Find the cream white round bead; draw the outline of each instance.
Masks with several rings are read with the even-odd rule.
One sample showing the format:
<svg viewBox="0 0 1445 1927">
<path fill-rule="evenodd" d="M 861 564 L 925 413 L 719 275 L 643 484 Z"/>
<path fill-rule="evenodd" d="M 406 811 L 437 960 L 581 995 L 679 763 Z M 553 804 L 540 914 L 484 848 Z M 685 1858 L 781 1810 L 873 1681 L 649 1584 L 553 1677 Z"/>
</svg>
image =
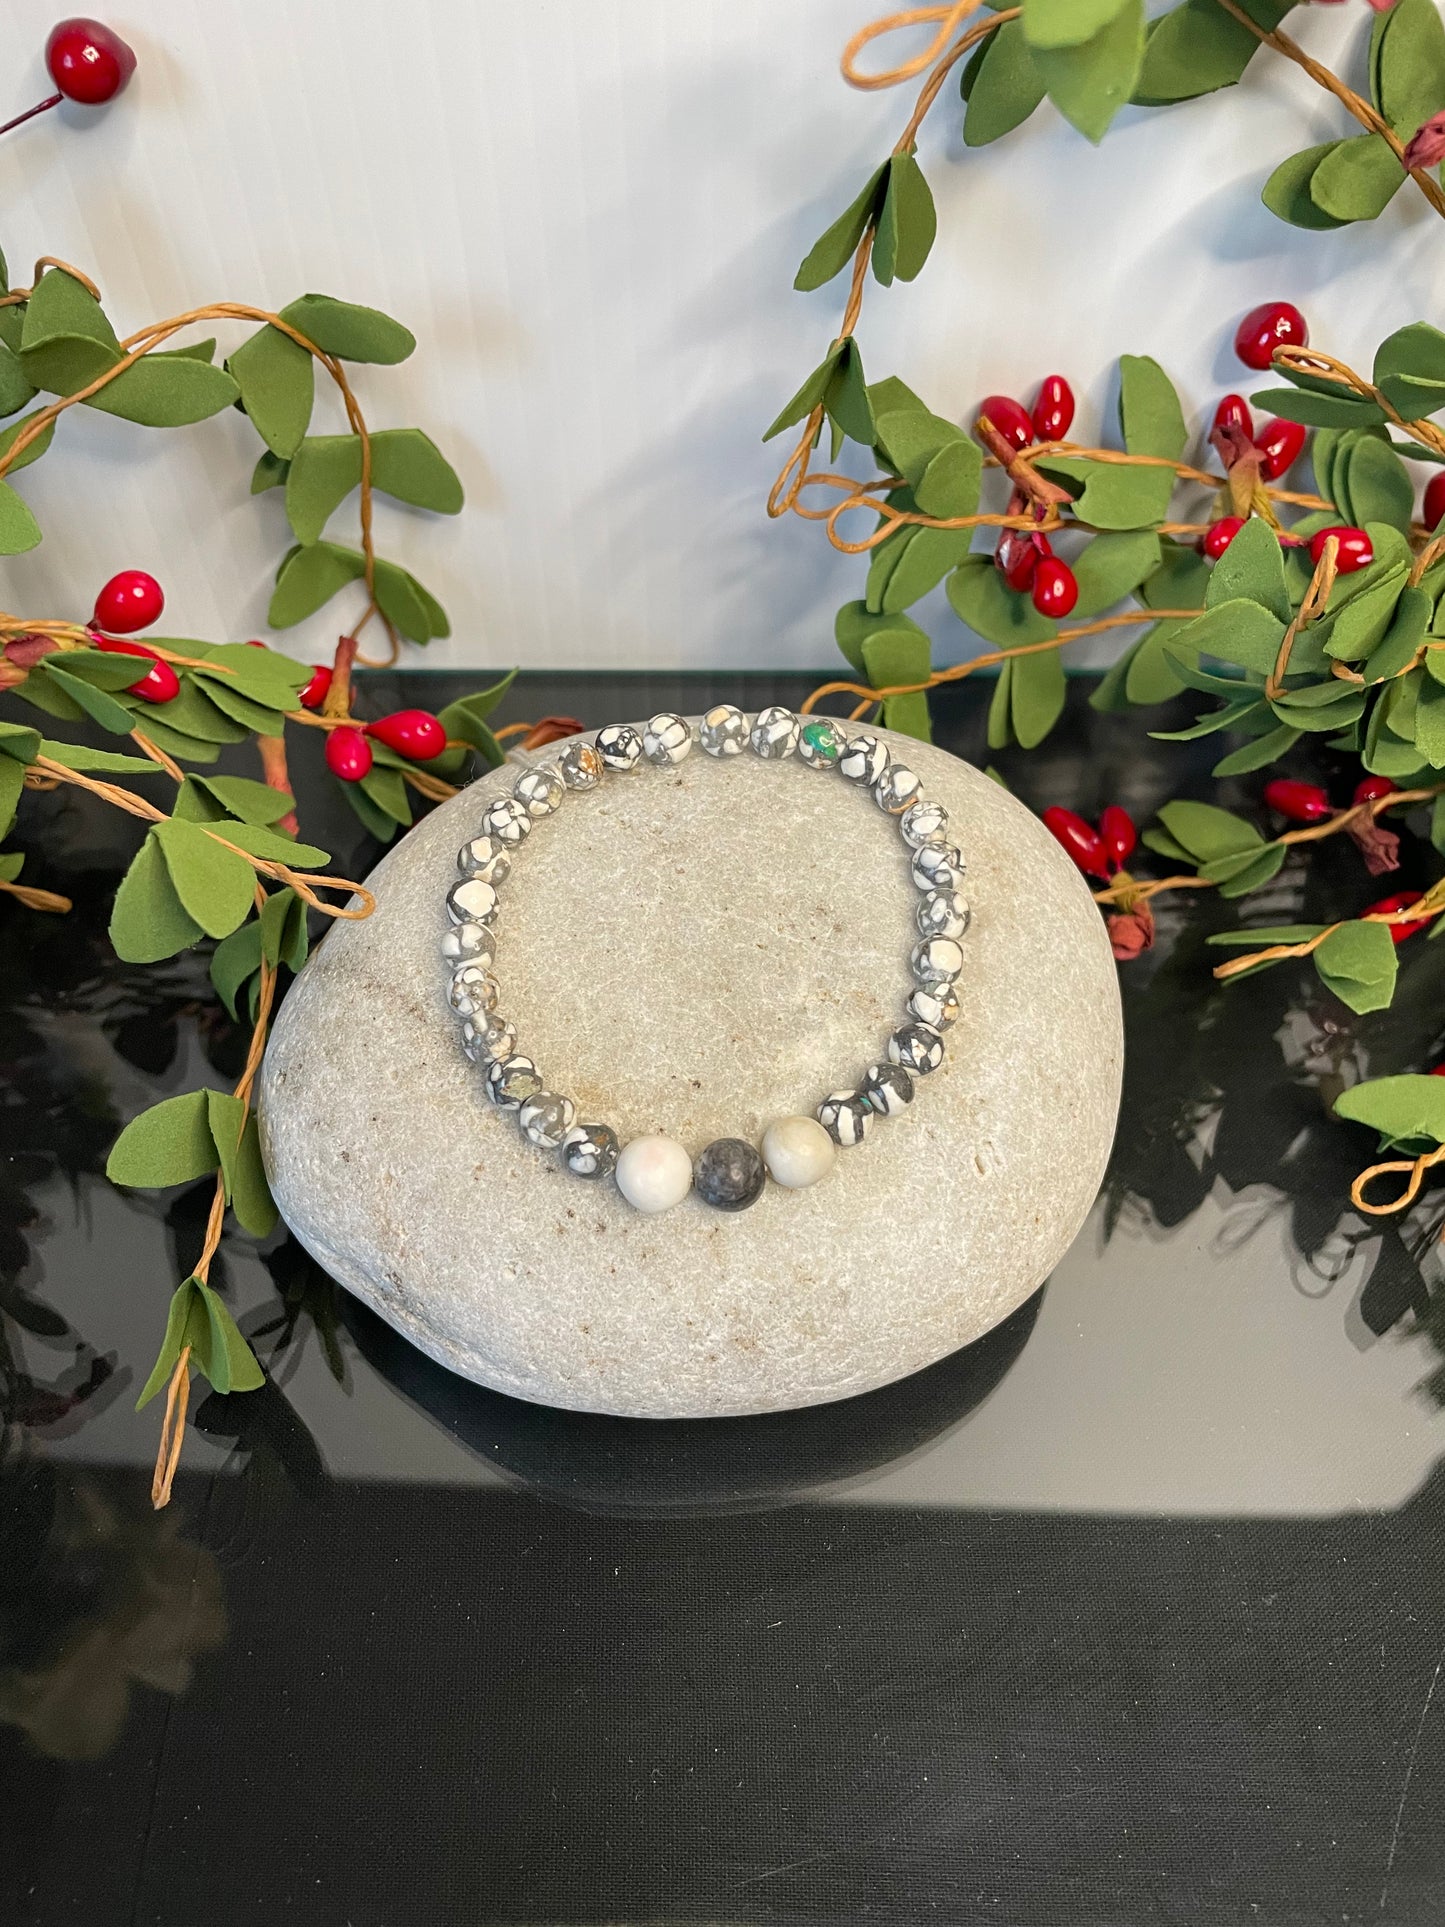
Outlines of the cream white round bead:
<svg viewBox="0 0 1445 1927">
<path fill-rule="evenodd" d="M 761 1142 L 761 1152 L 768 1171 L 775 1182 L 787 1189 L 806 1188 L 824 1178 L 836 1163 L 836 1146 L 822 1124 L 812 1117 L 797 1115 L 776 1119 L 766 1127 Z"/>
<path fill-rule="evenodd" d="M 914 801 L 900 817 L 899 828 L 905 842 L 915 849 L 925 844 L 944 840 L 948 825 L 948 814 L 943 805 L 924 799 Z"/>
<path fill-rule="evenodd" d="M 636 1209 L 645 1213 L 656 1213 L 672 1208 L 689 1195 L 693 1184 L 693 1165 L 686 1148 L 675 1139 L 659 1134 L 650 1134 L 631 1140 L 620 1150 L 615 1169 L 616 1184 L 623 1197 Z"/>
<path fill-rule="evenodd" d="M 574 791 L 585 791 L 595 788 L 601 781 L 605 765 L 595 744 L 585 741 L 570 742 L 559 754 L 557 767 L 565 788 Z"/>
<path fill-rule="evenodd" d="M 907 1000 L 906 1008 L 910 1016 L 920 1023 L 937 1032 L 941 1032 L 952 1026 L 959 1018 L 960 1008 L 954 985 L 950 983 L 942 983 L 914 989 Z"/>
<path fill-rule="evenodd" d="M 575 1122 L 576 1110 L 572 1100 L 544 1090 L 536 1093 L 521 1104 L 518 1114 L 518 1123 L 524 1138 L 539 1148 L 553 1150 L 558 1149 Z"/>
<path fill-rule="evenodd" d="M 555 767 L 548 765 L 527 770 L 517 779 L 513 789 L 514 798 L 534 820 L 548 816 L 559 807 L 565 796 L 565 788 L 561 777 Z"/>
<path fill-rule="evenodd" d="M 919 796 L 922 788 L 922 780 L 915 772 L 901 764 L 892 764 L 874 786 L 873 793 L 876 804 L 887 814 L 901 816 Z"/>
<path fill-rule="evenodd" d="M 448 990 L 448 1001 L 454 1012 L 465 1018 L 474 1018 L 496 1009 L 499 996 L 499 985 L 486 967 L 476 962 L 467 962 L 459 966 L 453 974 Z"/>
<path fill-rule="evenodd" d="M 482 813 L 481 833 L 510 848 L 519 845 L 531 829 L 532 819 L 528 810 L 512 796 L 495 798 Z"/>
<path fill-rule="evenodd" d="M 924 938 L 914 946 L 910 958 L 910 966 L 916 982 L 925 986 L 953 982 L 963 970 L 965 960 L 962 948 L 956 940 L 942 937 Z"/>
<path fill-rule="evenodd" d="M 609 725 L 600 730 L 595 739 L 596 749 L 606 769 L 624 773 L 635 769 L 643 756 L 643 738 L 635 728 L 629 725 Z"/>
<path fill-rule="evenodd" d="M 801 728 L 798 717 L 790 710 L 776 705 L 761 710 L 756 719 L 749 738 L 751 748 L 762 760 L 783 760 L 793 755 L 798 749 Z"/>
<path fill-rule="evenodd" d="M 495 884 L 505 880 L 511 869 L 511 857 L 507 850 L 495 837 L 479 836 L 463 845 L 457 856 L 457 867 L 464 876 L 479 877 L 484 881 Z"/>
<path fill-rule="evenodd" d="M 957 940 L 965 935 L 971 922 L 971 910 L 966 898 L 957 890 L 935 890 L 927 893 L 918 904 L 916 918 L 917 928 L 926 938 L 935 936 Z"/>
<path fill-rule="evenodd" d="M 829 1094 L 820 1104 L 817 1113 L 818 1121 L 835 1143 L 845 1148 L 856 1146 L 864 1140 L 870 1121 L 870 1114 L 865 1100 L 856 1091 L 840 1091 Z"/>
<path fill-rule="evenodd" d="M 684 760 L 690 751 L 692 740 L 690 728 L 683 718 L 670 712 L 662 712 L 652 717 L 646 725 L 643 734 L 643 751 L 649 761 L 659 765 L 675 765 Z"/>
<path fill-rule="evenodd" d="M 739 754 L 747 747 L 749 734 L 748 722 L 745 714 L 734 705 L 722 704 L 709 709 L 701 719 L 698 735 L 699 743 L 706 753 L 716 758 L 730 758 Z"/>
<path fill-rule="evenodd" d="M 490 924 L 498 912 L 499 901 L 495 887 L 479 878 L 466 878 L 454 885 L 448 893 L 446 901 L 448 915 L 453 924 L 459 925 L 467 923 Z"/>
<path fill-rule="evenodd" d="M 440 947 L 443 959 L 452 964 L 468 961 L 476 961 L 490 967 L 495 957 L 495 935 L 489 928 L 478 922 L 467 921 L 453 926 L 443 936 Z"/>
<path fill-rule="evenodd" d="M 916 848 L 911 863 L 911 876 L 917 888 L 925 892 L 956 889 L 966 876 L 966 864 L 956 845 L 929 843 Z"/>
<path fill-rule="evenodd" d="M 849 739 L 843 749 L 838 762 L 839 771 L 848 781 L 874 788 L 886 773 L 892 761 L 887 747 L 878 737 L 865 733 Z"/>
</svg>

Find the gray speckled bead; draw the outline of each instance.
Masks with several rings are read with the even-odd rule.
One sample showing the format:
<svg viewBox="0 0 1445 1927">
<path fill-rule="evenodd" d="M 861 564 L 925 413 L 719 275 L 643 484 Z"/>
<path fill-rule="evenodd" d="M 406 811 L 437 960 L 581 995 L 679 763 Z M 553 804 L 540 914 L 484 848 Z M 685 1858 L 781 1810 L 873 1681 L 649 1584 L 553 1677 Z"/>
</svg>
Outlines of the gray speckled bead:
<svg viewBox="0 0 1445 1927">
<path fill-rule="evenodd" d="M 831 769 L 837 766 L 843 747 L 844 740 L 841 730 L 827 718 L 802 717 L 798 746 L 799 759 L 809 767 Z"/>
<path fill-rule="evenodd" d="M 511 857 L 507 850 L 495 837 L 479 836 L 464 844 L 458 854 L 456 867 L 466 877 L 479 877 L 484 881 L 495 884 L 504 881 L 511 869 Z"/>
<path fill-rule="evenodd" d="M 706 753 L 717 758 L 728 758 L 738 755 L 748 746 L 749 726 L 745 714 L 734 705 L 722 704 L 709 709 L 702 717 L 697 739 Z"/>
<path fill-rule="evenodd" d="M 468 921 L 452 926 L 442 938 L 440 949 L 444 960 L 453 964 L 469 961 L 477 961 L 489 968 L 495 959 L 495 934 L 481 923 Z"/>
<path fill-rule="evenodd" d="M 936 1070 L 943 1062 L 944 1048 L 942 1038 L 927 1025 L 914 1024 L 899 1028 L 890 1038 L 887 1049 L 889 1061 L 916 1075 L 926 1075 Z"/>
<path fill-rule="evenodd" d="M 601 781 L 605 766 L 601 755 L 594 743 L 577 741 L 568 744 L 559 754 L 557 766 L 562 782 L 569 791 L 584 791 L 595 788 Z"/>
<path fill-rule="evenodd" d="M 528 810 L 512 796 L 495 798 L 487 807 L 481 819 L 481 834 L 509 847 L 518 846 L 531 829 L 532 819 Z"/>
<path fill-rule="evenodd" d="M 462 1026 L 463 1051 L 472 1062 L 485 1064 L 500 1058 L 510 1058 L 515 1054 L 518 1038 L 516 1027 L 510 1020 L 493 1011 L 466 1020 Z"/>
<path fill-rule="evenodd" d="M 751 749 L 763 760 L 783 760 L 793 755 L 798 749 L 801 731 L 799 719 L 791 710 L 778 706 L 770 706 L 759 712 L 749 738 Z"/>
<path fill-rule="evenodd" d="M 630 725 L 609 725 L 599 731 L 595 740 L 597 750 L 605 767 L 616 772 L 626 772 L 636 768 L 643 755 L 643 739 L 639 732 Z"/>
<path fill-rule="evenodd" d="M 916 982 L 924 986 L 953 982 L 963 970 L 965 960 L 962 948 L 955 940 L 943 937 L 924 938 L 914 946 L 910 958 L 910 966 Z"/>
<path fill-rule="evenodd" d="M 453 1011 L 465 1018 L 473 1018 L 495 1010 L 499 996 L 499 986 L 486 967 L 476 962 L 469 962 L 460 965 L 453 973 L 448 990 L 448 1001 Z"/>
<path fill-rule="evenodd" d="M 916 915 L 917 927 L 925 937 L 935 936 L 956 940 L 965 936 L 971 921 L 971 910 L 966 898 L 957 890 L 935 890 L 927 893 L 918 904 Z"/>
<path fill-rule="evenodd" d="M 543 1089 L 542 1081 L 532 1060 L 521 1053 L 490 1059 L 486 1072 L 487 1094 L 498 1109 L 515 1112 L 527 1100 Z"/>
<path fill-rule="evenodd" d="M 498 913 L 499 901 L 495 887 L 479 878 L 466 878 L 451 887 L 446 900 L 447 913 L 452 923 L 458 925 L 467 923 L 490 924 Z"/>
<path fill-rule="evenodd" d="M 618 1136 L 612 1128 L 604 1124 L 581 1124 L 568 1129 L 561 1143 L 562 1161 L 566 1169 L 574 1175 L 585 1178 L 604 1178 L 615 1168 L 620 1148 Z"/>
<path fill-rule="evenodd" d="M 722 1138 L 708 1145 L 696 1159 L 694 1167 L 694 1188 L 705 1202 L 721 1210 L 739 1211 L 753 1204 L 762 1194 L 767 1173 L 761 1154 L 751 1143 L 739 1138 Z"/>
<path fill-rule="evenodd" d="M 911 864 L 911 873 L 914 884 L 922 891 L 953 890 L 961 884 L 966 873 L 966 865 L 961 853 L 955 845 L 928 843 L 915 850 Z"/>
<path fill-rule="evenodd" d="M 960 1007 L 954 986 L 950 984 L 937 984 L 927 987 L 918 987 L 908 997 L 906 1007 L 910 1015 L 920 1023 L 940 1033 L 952 1026 L 959 1019 Z"/>
<path fill-rule="evenodd" d="M 846 1149 L 863 1142 L 870 1120 L 870 1112 L 865 1101 L 857 1092 L 840 1091 L 829 1094 L 819 1105 L 817 1111 L 818 1120 L 836 1144 Z"/>
<path fill-rule="evenodd" d="M 920 798 L 911 804 L 901 816 L 899 827 L 905 842 L 915 849 L 925 844 L 944 841 L 948 825 L 948 814 L 943 805 Z"/>
<path fill-rule="evenodd" d="M 650 718 L 643 731 L 643 750 L 648 760 L 658 765 L 676 765 L 686 758 L 692 746 L 692 738 L 690 728 L 683 718 L 670 712 L 662 712 Z"/>
<path fill-rule="evenodd" d="M 887 747 L 878 737 L 865 733 L 849 739 L 845 745 L 838 762 L 838 770 L 847 780 L 874 788 L 887 771 L 892 761 Z"/>
<path fill-rule="evenodd" d="M 575 1105 L 569 1098 L 542 1090 L 527 1098 L 519 1108 L 518 1123 L 524 1137 L 537 1147 L 550 1150 L 558 1149 L 575 1122 Z"/>
<path fill-rule="evenodd" d="M 873 1114 L 886 1117 L 898 1115 L 912 1102 L 914 1094 L 913 1081 L 907 1070 L 900 1065 L 889 1063 L 871 1065 L 864 1074 L 859 1091 Z"/>
<path fill-rule="evenodd" d="M 922 779 L 912 770 L 901 764 L 892 764 L 873 787 L 874 798 L 881 810 L 891 815 L 900 816 L 918 799 L 922 788 Z"/>
<path fill-rule="evenodd" d="M 513 796 L 534 820 L 548 816 L 559 807 L 565 796 L 565 789 L 560 773 L 553 765 L 544 765 L 524 771 L 513 786 Z"/>
</svg>

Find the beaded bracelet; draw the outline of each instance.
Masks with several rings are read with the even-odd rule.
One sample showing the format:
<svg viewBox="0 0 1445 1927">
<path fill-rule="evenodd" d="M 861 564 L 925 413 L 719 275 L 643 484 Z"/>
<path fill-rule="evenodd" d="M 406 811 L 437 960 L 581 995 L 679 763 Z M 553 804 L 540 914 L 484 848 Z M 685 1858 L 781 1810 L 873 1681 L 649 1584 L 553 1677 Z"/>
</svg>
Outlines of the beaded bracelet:
<svg viewBox="0 0 1445 1927">
<path fill-rule="evenodd" d="M 694 741 L 688 722 L 672 713 L 655 714 L 642 731 L 616 724 L 564 747 L 555 763 L 528 766 L 509 795 L 493 801 L 483 813 L 479 833 L 457 855 L 461 879 L 448 891 L 442 955 L 451 969 L 449 1004 L 462 1020 L 462 1049 L 484 1072 L 487 1095 L 498 1109 L 516 1114 L 524 1138 L 541 1149 L 559 1151 L 566 1170 L 582 1178 L 614 1177 L 623 1196 L 640 1211 L 657 1212 L 677 1204 L 692 1190 L 718 1209 L 738 1211 L 757 1201 L 768 1175 L 788 1190 L 812 1185 L 832 1169 L 837 1148 L 861 1144 L 872 1118 L 897 1116 L 913 1100 L 913 1079 L 936 1070 L 944 1059 L 943 1034 L 959 1016 L 955 985 L 965 960 L 960 941 L 970 925 L 970 908 L 958 889 L 966 869 L 962 855 L 948 840 L 945 808 L 923 798 L 921 781 L 871 733 L 847 737 L 835 723 L 771 706 L 750 722 L 738 708 L 720 704 L 703 716 L 697 738 L 706 754 L 726 760 L 750 749 L 769 762 L 793 757 L 816 770 L 836 770 L 849 782 L 869 789 L 881 810 L 896 819 L 911 856 L 911 879 L 920 893 L 906 1022 L 887 1039 L 886 1060 L 870 1064 L 856 1088 L 829 1092 L 812 1116 L 788 1116 L 768 1124 L 759 1148 L 741 1138 L 719 1138 L 693 1159 L 677 1139 L 651 1133 L 626 1142 L 606 1123 L 578 1123 L 574 1102 L 545 1088 L 534 1061 L 518 1052 L 516 1028 L 498 1012 L 499 986 L 493 972 L 498 889 L 511 872 L 513 854 L 538 822 L 552 815 L 570 792 L 594 790 L 609 772 L 634 772 L 644 760 L 665 767 L 684 761 Z"/>
</svg>

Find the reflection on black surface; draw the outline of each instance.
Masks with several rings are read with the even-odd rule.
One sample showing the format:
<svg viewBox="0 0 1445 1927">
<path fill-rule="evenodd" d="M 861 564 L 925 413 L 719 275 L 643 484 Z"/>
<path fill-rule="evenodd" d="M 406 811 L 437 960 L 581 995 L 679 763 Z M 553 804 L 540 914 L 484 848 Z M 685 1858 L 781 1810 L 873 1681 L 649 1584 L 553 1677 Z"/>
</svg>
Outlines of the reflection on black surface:
<svg viewBox="0 0 1445 1927">
<path fill-rule="evenodd" d="M 1043 1295 L 1042 1289 L 986 1337 L 921 1372 L 862 1396 L 800 1411 L 701 1421 L 633 1420 L 546 1408 L 472 1384 L 426 1357 L 358 1301 L 347 1299 L 344 1319 L 367 1362 L 477 1455 L 529 1488 L 586 1510 L 623 1516 L 662 1516 L 694 1512 L 755 1511 L 786 1504 L 894 1463 L 967 1416 L 989 1395 L 1016 1359 L 1034 1326 Z"/>
</svg>

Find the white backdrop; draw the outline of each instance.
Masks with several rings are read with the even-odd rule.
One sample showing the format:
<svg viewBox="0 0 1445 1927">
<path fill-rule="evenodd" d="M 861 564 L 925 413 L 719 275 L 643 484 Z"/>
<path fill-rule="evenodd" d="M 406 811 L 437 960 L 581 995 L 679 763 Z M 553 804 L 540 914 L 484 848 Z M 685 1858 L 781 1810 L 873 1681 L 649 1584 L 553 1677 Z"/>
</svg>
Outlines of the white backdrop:
<svg viewBox="0 0 1445 1927">
<path fill-rule="evenodd" d="M 842 296 L 790 292 L 797 259 L 887 151 L 911 106 L 911 90 L 860 96 L 837 76 L 842 42 L 881 8 L 847 0 L 276 0 L 125 0 L 105 17 L 137 47 L 140 67 L 126 95 L 99 113 L 66 106 L 0 141 L 0 237 L 18 281 L 43 252 L 74 261 L 98 279 L 120 332 L 213 299 L 280 305 L 309 288 L 381 306 L 413 327 L 419 351 L 399 370 L 361 370 L 358 385 L 372 425 L 421 425 L 461 469 L 469 504 L 455 522 L 379 507 L 379 540 L 442 598 L 454 637 L 409 655 L 430 665 L 612 666 L 833 665 L 832 610 L 861 587 L 862 564 L 833 554 L 816 526 L 768 523 L 762 504 L 778 456 L 759 434 L 828 344 Z M 870 377 L 899 373 L 945 413 L 1058 368 L 1075 379 L 1085 429 L 1112 403 L 1112 361 L 1121 350 L 1159 355 L 1198 420 L 1241 374 L 1227 348 L 1236 316 L 1265 296 L 1299 300 L 1320 344 L 1365 362 L 1381 333 L 1433 311 L 1441 244 L 1437 221 L 1408 188 L 1379 222 L 1320 235 L 1288 230 L 1258 205 L 1259 183 L 1283 154 L 1345 130 L 1343 112 L 1279 59 L 1262 53 L 1239 90 L 1177 109 L 1127 113 L 1095 151 L 1045 107 L 1023 129 L 981 153 L 963 150 L 956 92 L 946 89 L 919 147 L 940 208 L 940 242 L 918 283 L 869 291 L 860 337 Z M 146 431 L 86 409 L 66 419 L 54 452 L 21 479 L 48 535 L 37 552 L 3 563 L 3 607 L 36 613 L 88 613 L 96 586 L 114 568 L 143 565 L 166 583 L 169 634 L 262 636 L 272 568 L 288 542 L 279 496 L 247 497 L 255 437 L 236 415 L 177 432 Z M 0 0 L 7 56 L 0 105 L 13 113 L 48 91 L 41 50 L 51 14 L 23 0 Z M 1355 1 L 1293 15 L 1289 28 L 1325 59 L 1362 46 L 1368 11 Z M 334 615 L 288 633 L 298 654 L 330 653 Z M 945 609 L 933 625 L 943 661 L 975 646 Z"/>
</svg>

